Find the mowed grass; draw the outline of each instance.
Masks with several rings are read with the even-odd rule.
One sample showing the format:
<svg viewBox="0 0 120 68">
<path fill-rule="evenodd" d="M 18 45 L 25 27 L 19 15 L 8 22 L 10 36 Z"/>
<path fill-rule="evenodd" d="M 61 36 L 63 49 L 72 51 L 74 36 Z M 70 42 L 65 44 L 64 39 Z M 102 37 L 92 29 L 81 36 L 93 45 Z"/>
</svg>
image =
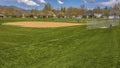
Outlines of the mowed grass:
<svg viewBox="0 0 120 68">
<path fill-rule="evenodd" d="M 86 19 L 82 19 L 70 18 L 35 18 L 37 19 L 33 18 L 0 18 L 0 23 L 13 22 L 18 22 L 22 21 L 20 22 L 25 21 L 31 21 L 29 22 L 33 21 L 42 22 L 44 21 L 45 22 L 60 22 L 73 23 L 85 23 L 86 21 Z"/>
<path fill-rule="evenodd" d="M 35 28 L 26 28 L 11 26 L 6 26 L 0 25 L 0 68 L 119 68 L 120 66 L 120 26 L 112 27 L 114 28 L 105 29 L 101 29 L 87 30 L 85 26 L 74 26 L 70 27 L 50 28 L 39 28 L 41 29 Z"/>
</svg>

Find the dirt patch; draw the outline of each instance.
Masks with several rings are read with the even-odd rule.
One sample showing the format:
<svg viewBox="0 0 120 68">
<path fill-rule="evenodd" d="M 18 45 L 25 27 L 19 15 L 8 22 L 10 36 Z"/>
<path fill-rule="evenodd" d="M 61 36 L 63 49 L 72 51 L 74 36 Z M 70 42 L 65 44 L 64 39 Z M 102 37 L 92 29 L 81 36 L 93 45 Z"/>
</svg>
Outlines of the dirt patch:
<svg viewBox="0 0 120 68">
<path fill-rule="evenodd" d="M 55 27 L 61 27 L 72 26 L 85 25 L 83 24 L 73 23 L 69 23 L 55 22 L 15 22 L 13 23 L 5 23 L 2 25 L 10 25 L 24 27 L 29 27 L 42 28 Z"/>
</svg>

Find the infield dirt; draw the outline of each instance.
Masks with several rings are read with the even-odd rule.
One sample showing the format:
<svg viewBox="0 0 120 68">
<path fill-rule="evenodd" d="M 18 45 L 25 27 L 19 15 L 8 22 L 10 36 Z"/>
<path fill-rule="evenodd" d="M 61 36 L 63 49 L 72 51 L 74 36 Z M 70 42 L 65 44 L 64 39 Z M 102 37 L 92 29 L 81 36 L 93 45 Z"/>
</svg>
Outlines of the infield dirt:
<svg viewBox="0 0 120 68">
<path fill-rule="evenodd" d="M 70 23 L 56 22 L 14 22 L 10 23 L 5 23 L 2 25 L 9 25 L 16 26 L 25 27 L 29 27 L 42 28 L 55 27 L 60 27 L 73 26 L 83 25 L 85 24 L 75 23 Z"/>
</svg>

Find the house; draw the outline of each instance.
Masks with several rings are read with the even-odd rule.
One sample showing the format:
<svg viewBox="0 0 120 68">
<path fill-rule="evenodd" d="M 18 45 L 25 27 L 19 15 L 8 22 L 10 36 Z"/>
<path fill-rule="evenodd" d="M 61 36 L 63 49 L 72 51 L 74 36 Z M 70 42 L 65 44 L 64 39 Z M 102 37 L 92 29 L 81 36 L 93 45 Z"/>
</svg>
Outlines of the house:
<svg viewBox="0 0 120 68">
<path fill-rule="evenodd" d="M 109 14 L 108 18 L 111 19 L 115 19 L 113 18 L 119 19 L 120 17 L 120 13 L 118 11 L 112 10 L 109 12 Z"/>
<path fill-rule="evenodd" d="M 110 19 L 114 19 L 114 15 L 109 15 L 108 18 Z"/>
<path fill-rule="evenodd" d="M 75 18 L 80 19 L 84 16 L 80 15 Z"/>
<path fill-rule="evenodd" d="M 94 16 L 97 18 L 101 18 L 102 16 L 102 14 L 100 13 L 94 13 Z"/>
<path fill-rule="evenodd" d="M 89 10 L 87 11 L 85 16 L 88 18 L 93 18 L 94 16 L 94 14 L 92 10 Z"/>
<path fill-rule="evenodd" d="M 0 14 L 0 18 L 5 18 L 6 16 L 2 14 Z"/>
<path fill-rule="evenodd" d="M 120 17 L 119 15 L 118 15 L 111 15 L 107 18 L 112 19 L 116 19 L 114 18 L 119 19 Z"/>
</svg>

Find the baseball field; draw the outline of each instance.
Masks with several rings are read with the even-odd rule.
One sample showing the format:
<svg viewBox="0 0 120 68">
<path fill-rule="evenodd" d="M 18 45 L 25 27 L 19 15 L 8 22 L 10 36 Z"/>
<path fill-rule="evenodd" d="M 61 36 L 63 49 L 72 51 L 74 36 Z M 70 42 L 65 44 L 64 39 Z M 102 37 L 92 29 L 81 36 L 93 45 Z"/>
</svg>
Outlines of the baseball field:
<svg viewBox="0 0 120 68">
<path fill-rule="evenodd" d="M 120 25 L 109 28 L 101 29 L 99 28 L 90 30 L 86 29 L 86 25 L 84 25 L 85 21 L 85 19 L 80 20 L 79 23 L 74 19 L 48 19 L 0 19 L 0 64 L 0 68 L 119 68 L 120 66 Z M 25 26 L 26 22 L 29 26 L 30 24 L 34 25 L 34 26 L 35 27 Z M 38 27 L 38 26 L 42 26 L 40 25 L 44 25 L 42 27 Z M 36 25 L 37 27 L 36 29 L 35 24 L 38 24 Z M 53 27 L 57 25 L 59 26 L 55 27 Z M 5 24 L 8 23 L 10 24 Z M 20 25 L 17 24 L 19 23 Z M 13 24 L 15 25 L 10 25 Z"/>
</svg>

